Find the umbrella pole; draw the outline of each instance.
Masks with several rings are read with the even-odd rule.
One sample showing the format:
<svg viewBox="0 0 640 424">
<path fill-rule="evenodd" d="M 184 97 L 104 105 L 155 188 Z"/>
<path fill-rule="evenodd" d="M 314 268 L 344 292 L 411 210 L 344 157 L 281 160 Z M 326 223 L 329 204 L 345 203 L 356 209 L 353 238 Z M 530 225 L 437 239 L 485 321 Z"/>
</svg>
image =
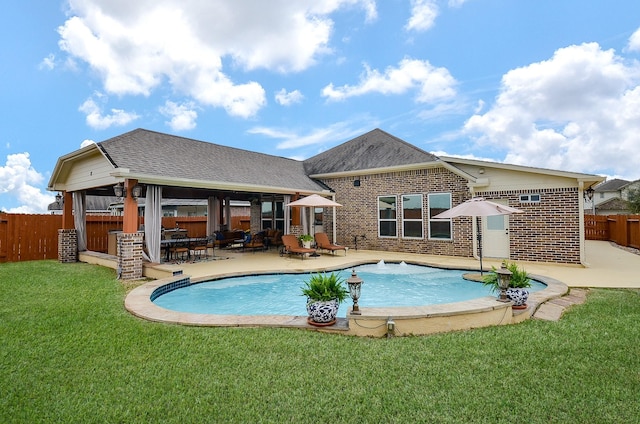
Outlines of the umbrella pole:
<svg viewBox="0 0 640 424">
<path fill-rule="evenodd" d="M 482 254 L 481 230 L 480 221 L 480 217 L 476 216 L 477 237 L 478 245 L 478 251 L 479 255 L 480 265 L 481 276 L 483 275 Z"/>
</svg>

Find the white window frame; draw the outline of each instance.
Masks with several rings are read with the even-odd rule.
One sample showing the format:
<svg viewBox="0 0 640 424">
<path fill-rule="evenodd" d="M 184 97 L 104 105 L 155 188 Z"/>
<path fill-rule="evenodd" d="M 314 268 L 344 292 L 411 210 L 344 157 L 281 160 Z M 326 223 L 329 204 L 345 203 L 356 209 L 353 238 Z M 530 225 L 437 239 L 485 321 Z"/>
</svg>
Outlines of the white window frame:
<svg viewBox="0 0 640 424">
<path fill-rule="evenodd" d="M 402 201 L 401 205 L 402 225 L 402 238 L 409 239 L 424 239 L 424 218 L 423 220 L 424 212 L 424 198 L 423 194 L 419 193 L 413 193 L 411 194 L 405 194 L 401 195 Z M 405 218 L 405 197 L 419 197 L 420 211 L 420 218 Z M 405 222 L 420 222 L 420 236 L 417 237 L 413 236 L 407 236 L 405 233 Z"/>
<path fill-rule="evenodd" d="M 537 193 L 533 193 L 531 194 L 520 194 L 519 197 L 519 202 L 522 203 L 540 203 L 541 201 L 541 195 Z M 533 199 L 533 198 L 537 196 L 537 199 Z"/>
<path fill-rule="evenodd" d="M 427 209 L 429 222 L 428 225 L 428 236 L 429 240 L 451 241 L 453 238 L 453 221 L 449 218 L 441 219 L 436 219 L 431 217 L 431 197 L 438 195 L 449 195 L 449 206 L 446 210 L 451 209 L 452 201 L 452 194 L 449 192 L 437 192 L 435 193 L 430 193 L 427 195 L 428 205 Z M 431 222 L 449 222 L 449 231 L 450 233 L 448 238 L 436 237 L 432 237 L 431 228 Z"/>
<path fill-rule="evenodd" d="M 378 233 L 378 238 L 398 238 L 398 200 L 397 195 L 382 195 L 377 197 L 377 205 Z M 384 219 L 380 218 L 380 202 L 381 198 L 395 198 L 395 218 L 386 218 Z M 395 235 L 382 235 L 380 229 L 381 231 L 381 222 L 395 222 Z"/>
</svg>

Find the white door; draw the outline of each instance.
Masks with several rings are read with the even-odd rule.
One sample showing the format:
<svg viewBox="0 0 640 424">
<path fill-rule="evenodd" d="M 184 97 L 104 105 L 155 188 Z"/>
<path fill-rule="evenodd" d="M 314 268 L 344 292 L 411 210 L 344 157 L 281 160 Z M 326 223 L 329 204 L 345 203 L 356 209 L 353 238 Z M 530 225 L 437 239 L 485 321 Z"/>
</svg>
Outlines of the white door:
<svg viewBox="0 0 640 424">
<path fill-rule="evenodd" d="M 482 235 L 483 257 L 508 259 L 510 256 L 509 233 L 509 215 L 499 215 L 483 217 L 482 222 Z M 507 205 L 507 201 L 492 200 L 493 202 Z"/>
</svg>

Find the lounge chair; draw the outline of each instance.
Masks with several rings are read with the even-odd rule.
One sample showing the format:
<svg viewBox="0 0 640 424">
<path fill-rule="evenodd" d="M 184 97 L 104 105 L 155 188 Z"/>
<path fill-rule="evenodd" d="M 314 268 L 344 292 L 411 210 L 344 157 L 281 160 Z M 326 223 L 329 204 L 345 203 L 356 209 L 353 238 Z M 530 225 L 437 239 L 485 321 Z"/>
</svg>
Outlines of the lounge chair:
<svg viewBox="0 0 640 424">
<path fill-rule="evenodd" d="M 303 260 L 306 254 L 310 255 L 316 253 L 316 249 L 306 248 L 300 246 L 297 237 L 294 235 L 283 235 L 282 240 L 283 246 L 280 252 L 280 255 L 288 254 L 290 257 L 292 253 L 293 254 L 300 254 Z"/>
<path fill-rule="evenodd" d="M 326 233 L 315 233 L 315 239 L 318 250 L 319 249 L 330 251 L 333 255 L 337 250 L 343 250 L 346 256 L 347 252 L 347 248 L 344 246 L 333 244 L 329 240 L 329 239 Z"/>
</svg>

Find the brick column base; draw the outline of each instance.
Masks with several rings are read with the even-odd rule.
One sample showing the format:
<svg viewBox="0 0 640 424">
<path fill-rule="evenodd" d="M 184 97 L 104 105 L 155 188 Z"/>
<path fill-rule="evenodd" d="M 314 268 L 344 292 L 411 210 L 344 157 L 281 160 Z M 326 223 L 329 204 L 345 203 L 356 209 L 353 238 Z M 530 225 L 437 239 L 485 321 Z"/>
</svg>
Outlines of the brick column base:
<svg viewBox="0 0 640 424">
<path fill-rule="evenodd" d="M 72 263 L 77 262 L 78 258 L 77 234 L 75 229 L 58 229 L 58 258 L 59 262 L 64 263 Z"/>
<path fill-rule="evenodd" d="M 303 226 L 299 225 L 291 225 L 290 228 L 290 234 L 294 235 L 297 237 L 299 237 L 301 235 L 303 235 Z"/>
<path fill-rule="evenodd" d="M 143 232 L 136 233 L 117 233 L 117 240 L 118 274 L 118 278 L 125 280 L 133 280 L 143 278 L 142 256 L 143 246 Z"/>
</svg>

